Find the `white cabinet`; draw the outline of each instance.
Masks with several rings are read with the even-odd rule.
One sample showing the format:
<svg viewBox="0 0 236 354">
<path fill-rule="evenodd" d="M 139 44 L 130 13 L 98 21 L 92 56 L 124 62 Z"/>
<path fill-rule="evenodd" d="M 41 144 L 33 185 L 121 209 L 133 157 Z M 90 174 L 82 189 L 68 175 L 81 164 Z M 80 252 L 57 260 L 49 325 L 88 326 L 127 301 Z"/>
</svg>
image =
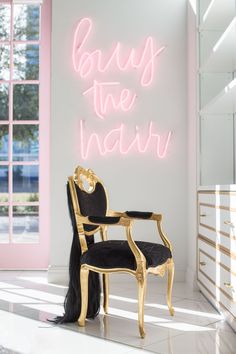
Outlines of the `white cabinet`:
<svg viewBox="0 0 236 354">
<path fill-rule="evenodd" d="M 199 143 L 199 160 L 198 167 L 199 176 L 198 203 L 198 225 L 197 260 L 198 284 L 200 289 L 209 300 L 222 313 L 236 331 L 236 0 L 198 0 L 198 83 L 199 93 L 198 97 Z"/>
<path fill-rule="evenodd" d="M 236 183 L 236 171 L 235 167 L 236 163 L 235 143 L 236 137 L 235 132 L 236 118 L 236 0 L 199 0 L 198 5 L 199 63 L 198 67 L 199 97 L 199 156 L 200 178 L 200 185 L 204 185 L 227 184 Z"/>
<path fill-rule="evenodd" d="M 200 188 L 198 192 L 198 283 L 199 287 L 202 292 L 209 300 L 225 317 L 232 327 L 236 330 L 236 184 L 229 186 L 217 186 L 217 188 L 211 187 Z"/>
</svg>

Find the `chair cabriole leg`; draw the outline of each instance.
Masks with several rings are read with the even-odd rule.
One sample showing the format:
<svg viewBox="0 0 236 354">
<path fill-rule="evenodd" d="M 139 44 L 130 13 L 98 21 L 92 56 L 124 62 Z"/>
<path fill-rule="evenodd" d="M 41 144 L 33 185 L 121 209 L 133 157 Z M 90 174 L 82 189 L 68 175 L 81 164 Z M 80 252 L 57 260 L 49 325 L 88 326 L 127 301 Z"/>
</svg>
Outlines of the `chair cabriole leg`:
<svg viewBox="0 0 236 354">
<path fill-rule="evenodd" d="M 138 314 L 139 330 L 141 338 L 144 338 L 145 336 L 144 323 L 144 304 L 146 289 L 146 274 L 145 274 L 140 278 L 142 279 L 138 279 Z"/>
<path fill-rule="evenodd" d="M 104 313 L 107 314 L 108 314 L 109 298 L 109 274 L 103 274 L 102 279 L 103 277 L 103 303 Z"/>
<path fill-rule="evenodd" d="M 174 309 L 172 305 L 172 291 L 174 275 L 174 263 L 172 259 L 167 265 L 167 274 L 168 278 L 167 293 L 167 303 L 169 310 L 171 316 L 174 316 Z"/>
<path fill-rule="evenodd" d="M 81 293 L 81 309 L 80 316 L 78 320 L 79 327 L 80 326 L 85 326 L 85 322 L 87 313 L 88 301 L 88 286 L 89 270 L 82 266 L 80 272 Z"/>
</svg>

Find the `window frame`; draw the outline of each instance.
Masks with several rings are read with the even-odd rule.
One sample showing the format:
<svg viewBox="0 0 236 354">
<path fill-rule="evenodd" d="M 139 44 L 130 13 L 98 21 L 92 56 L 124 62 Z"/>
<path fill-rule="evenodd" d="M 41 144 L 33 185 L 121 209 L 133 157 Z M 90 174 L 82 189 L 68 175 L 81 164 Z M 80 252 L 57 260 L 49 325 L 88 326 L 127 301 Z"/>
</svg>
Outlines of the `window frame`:
<svg viewBox="0 0 236 354">
<path fill-rule="evenodd" d="M 9 84 L 9 113 L 8 120 L 4 120 L 0 121 L 0 125 L 8 125 L 9 129 L 8 148 L 8 161 L 0 161 L 0 166 L 9 166 L 8 181 L 8 202 L 0 202 L 0 206 L 9 206 L 9 243 L 0 243 L 0 269 L 44 269 L 48 267 L 49 261 L 49 219 L 50 207 L 49 168 L 50 164 L 49 157 L 50 127 L 50 69 L 51 27 L 51 0 L 37 1 L 6 1 L 0 0 L 0 4 L 9 4 L 11 8 L 11 14 L 10 51 L 10 80 L 0 80 L 0 84 L 5 83 Z M 31 5 L 32 3 L 40 5 L 40 35 L 38 41 L 13 41 L 13 6 L 18 3 Z M 13 206 L 39 206 L 39 243 L 12 243 L 13 233 Z M 30 166 L 39 165 L 39 202 L 13 202 L 13 167 L 18 165 Z M 13 51 L 14 45 L 19 43 L 30 44 L 34 44 L 39 42 L 39 76 L 38 80 L 14 80 L 13 55 Z M 13 87 L 17 84 L 39 84 L 39 116 L 38 120 L 13 120 Z M 24 125 L 28 124 L 39 126 L 39 152 L 38 161 L 13 161 L 13 126 Z M 0 44 L 10 42 L 0 40 Z"/>
</svg>

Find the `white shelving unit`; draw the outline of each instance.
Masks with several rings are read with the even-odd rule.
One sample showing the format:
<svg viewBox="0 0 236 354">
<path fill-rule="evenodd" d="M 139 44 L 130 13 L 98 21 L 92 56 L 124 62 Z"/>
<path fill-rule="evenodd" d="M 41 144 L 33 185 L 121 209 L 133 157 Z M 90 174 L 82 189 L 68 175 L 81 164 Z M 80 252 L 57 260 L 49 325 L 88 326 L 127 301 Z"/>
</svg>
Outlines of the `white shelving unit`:
<svg viewBox="0 0 236 354">
<path fill-rule="evenodd" d="M 201 115 L 224 114 L 236 114 L 236 78 L 235 78 L 216 96 L 208 103 L 200 110 Z"/>
<path fill-rule="evenodd" d="M 236 261 L 236 242 L 235 238 L 236 218 L 236 79 L 236 0 L 198 0 L 199 26 L 198 24 L 199 65 L 198 69 L 199 99 L 199 167 L 200 185 L 198 189 L 198 239 L 197 254 L 198 284 L 200 289 L 212 304 L 216 307 L 236 331 L 236 277 L 235 273 Z"/>
<path fill-rule="evenodd" d="M 236 70 L 236 17 L 234 17 L 230 24 L 215 44 L 207 60 L 202 64 L 200 68 L 201 72 L 232 72 Z"/>
<path fill-rule="evenodd" d="M 200 185 L 208 185 L 236 183 L 236 153 L 235 151 L 236 139 L 235 133 L 236 119 L 236 0 L 198 0 L 199 8 L 199 24 L 198 28 L 199 32 L 199 99 L 200 165 Z M 233 149 L 232 155 L 234 159 L 229 159 L 229 145 L 220 143 L 218 147 L 213 142 L 212 136 L 222 139 L 222 136 L 226 137 L 229 131 L 229 119 L 232 127 L 230 136 L 228 138 Z M 225 181 L 220 162 L 225 159 L 231 166 L 225 169 Z M 208 162 L 207 164 L 206 156 L 209 161 L 209 166 L 214 167 L 214 175 L 207 171 Z M 216 124 L 212 124 L 213 116 L 215 116 Z M 219 175 L 222 180 L 217 180 Z M 231 176 L 228 171 L 232 171 Z"/>
<path fill-rule="evenodd" d="M 235 0 L 212 0 L 207 7 L 207 8 L 203 14 L 200 19 L 200 30 L 206 30 L 210 29 L 219 30 L 224 30 L 232 18 L 235 10 Z"/>
</svg>

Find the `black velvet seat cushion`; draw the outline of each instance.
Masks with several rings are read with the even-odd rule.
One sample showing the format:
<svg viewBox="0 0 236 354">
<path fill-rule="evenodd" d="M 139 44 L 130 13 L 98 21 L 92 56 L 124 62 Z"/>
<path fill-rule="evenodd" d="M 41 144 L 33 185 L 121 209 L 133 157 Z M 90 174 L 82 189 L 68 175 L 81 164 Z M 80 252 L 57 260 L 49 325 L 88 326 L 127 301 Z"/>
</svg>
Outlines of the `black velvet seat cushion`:
<svg viewBox="0 0 236 354">
<path fill-rule="evenodd" d="M 89 221 L 96 223 L 103 224 L 116 224 L 120 221 L 120 217 L 103 216 L 88 216 Z"/>
<path fill-rule="evenodd" d="M 127 241 L 112 240 L 92 244 L 88 250 L 81 257 L 81 264 L 86 264 L 97 267 L 106 269 L 111 268 L 126 268 L 134 270 L 136 269 L 136 262 L 133 254 L 130 249 Z M 140 241 L 136 241 L 137 245 L 142 252 L 146 258 L 147 263 L 147 267 L 155 267 L 162 264 L 166 262 L 167 259 L 172 257 L 171 252 L 166 246 L 159 244 L 147 242 Z"/>
</svg>

